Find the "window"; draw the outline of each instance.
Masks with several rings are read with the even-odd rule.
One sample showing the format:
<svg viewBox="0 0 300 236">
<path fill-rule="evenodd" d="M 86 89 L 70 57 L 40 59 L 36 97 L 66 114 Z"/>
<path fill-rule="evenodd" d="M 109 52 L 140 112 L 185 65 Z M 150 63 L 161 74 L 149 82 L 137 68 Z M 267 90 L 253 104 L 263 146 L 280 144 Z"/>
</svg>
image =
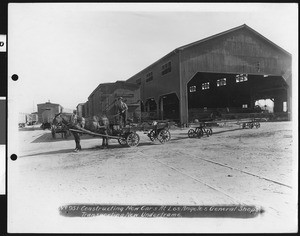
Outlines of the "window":
<svg viewBox="0 0 300 236">
<path fill-rule="evenodd" d="M 225 86 L 226 84 L 226 78 L 222 78 L 222 79 L 217 80 L 217 84 L 218 88 L 220 86 Z"/>
<path fill-rule="evenodd" d="M 202 86 L 202 90 L 210 89 L 209 88 L 209 82 L 205 82 L 207 83 L 203 83 Z"/>
<path fill-rule="evenodd" d="M 243 104 L 242 107 L 243 108 L 248 108 L 248 105 L 247 104 Z"/>
<path fill-rule="evenodd" d="M 283 112 L 287 112 L 287 102 L 283 102 Z"/>
<path fill-rule="evenodd" d="M 136 84 L 141 85 L 141 78 L 140 78 L 136 80 Z"/>
<path fill-rule="evenodd" d="M 248 75 L 246 74 L 238 74 L 240 75 L 236 75 L 236 83 L 248 81 Z"/>
<path fill-rule="evenodd" d="M 192 92 L 196 92 L 196 86 L 190 86 L 189 91 Z"/>
<path fill-rule="evenodd" d="M 162 75 L 168 74 L 167 73 L 171 72 L 171 61 L 168 62 L 162 65 L 162 73 L 161 71 Z"/>
<path fill-rule="evenodd" d="M 153 73 L 152 72 L 148 72 L 150 73 L 146 74 L 146 82 L 152 81 L 153 79 Z"/>
</svg>

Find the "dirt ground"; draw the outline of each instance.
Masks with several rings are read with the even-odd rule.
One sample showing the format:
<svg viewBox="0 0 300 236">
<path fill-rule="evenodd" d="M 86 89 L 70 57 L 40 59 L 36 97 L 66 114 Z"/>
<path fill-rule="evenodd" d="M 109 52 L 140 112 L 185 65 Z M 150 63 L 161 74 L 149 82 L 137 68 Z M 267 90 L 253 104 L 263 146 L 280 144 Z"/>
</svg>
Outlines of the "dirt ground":
<svg viewBox="0 0 300 236">
<path fill-rule="evenodd" d="M 50 131 L 31 128 L 19 130 L 19 151 L 17 161 L 9 161 L 9 232 L 292 232 L 296 230 L 297 214 L 297 158 L 293 153 L 292 122 L 264 122 L 259 129 L 242 129 L 236 125 L 229 125 L 221 127 L 213 127 L 213 135 L 209 137 L 195 138 L 188 138 L 187 132 L 189 128 L 170 130 L 172 137 L 168 143 L 162 145 L 157 141 L 151 142 L 144 132 L 138 132 L 141 138 L 139 146 L 134 148 L 121 147 L 116 140 L 110 140 L 108 149 L 100 149 L 101 139 L 83 134 L 81 144 L 83 151 L 74 154 L 75 141 L 72 136 L 65 140 L 60 137 L 52 139 Z M 188 218 L 184 219 L 149 218 L 145 219 L 111 217 L 71 218 L 60 216 L 58 210 L 59 206 L 71 203 L 173 205 L 218 205 L 241 204 L 255 205 L 264 209 L 264 213 L 253 219 Z"/>
</svg>

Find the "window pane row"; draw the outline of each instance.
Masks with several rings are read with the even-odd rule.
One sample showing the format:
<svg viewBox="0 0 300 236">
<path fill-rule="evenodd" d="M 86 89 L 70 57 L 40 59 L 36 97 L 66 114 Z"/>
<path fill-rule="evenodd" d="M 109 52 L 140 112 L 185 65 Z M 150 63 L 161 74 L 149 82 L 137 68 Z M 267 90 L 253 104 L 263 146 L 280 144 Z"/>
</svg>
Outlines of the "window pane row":
<svg viewBox="0 0 300 236">
<path fill-rule="evenodd" d="M 168 74 L 167 73 L 171 72 L 171 61 L 168 62 L 162 65 L 162 73 L 161 71 L 162 75 Z"/>
<path fill-rule="evenodd" d="M 236 75 L 236 83 L 248 81 L 248 75 L 246 74 L 239 74 L 241 75 Z"/>
<path fill-rule="evenodd" d="M 239 74 L 241 75 L 236 75 L 236 83 L 238 83 L 248 81 L 248 75 L 246 74 Z M 226 85 L 226 78 L 221 78 L 223 79 L 218 79 L 217 82 L 217 87 L 224 86 Z M 204 82 L 206 83 L 202 83 L 202 90 L 205 90 L 210 88 L 210 83 L 208 82 Z M 190 88 L 190 92 L 195 92 L 196 90 L 196 86 L 191 86 Z"/>
<path fill-rule="evenodd" d="M 222 78 L 222 79 L 217 80 L 217 84 L 218 88 L 220 86 L 225 86 L 226 84 L 226 78 Z"/>
<path fill-rule="evenodd" d="M 146 82 L 152 81 L 153 79 L 153 74 L 154 73 L 150 72 L 146 74 Z"/>
</svg>

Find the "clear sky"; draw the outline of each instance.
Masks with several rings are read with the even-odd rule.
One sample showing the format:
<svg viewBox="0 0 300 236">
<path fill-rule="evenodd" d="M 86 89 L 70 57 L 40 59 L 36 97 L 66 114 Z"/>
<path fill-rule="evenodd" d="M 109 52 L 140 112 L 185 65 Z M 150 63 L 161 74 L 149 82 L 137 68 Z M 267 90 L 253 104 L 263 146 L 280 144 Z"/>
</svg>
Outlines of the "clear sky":
<svg viewBox="0 0 300 236">
<path fill-rule="evenodd" d="M 298 58 L 298 5 L 277 3 L 260 4 L 222 3 L 205 4 L 201 3 L 187 4 L 170 3 L 126 4 L 117 3 L 113 4 L 93 3 L 88 4 L 78 3 L 72 4 L 20 3 L 9 5 L 8 28 L 8 74 L 19 74 L 19 79 L 15 84 L 17 89 L 11 90 L 18 95 L 19 112 L 31 112 L 36 111 L 36 104 L 49 101 L 60 104 L 64 107 L 72 109 L 76 107 L 78 103 L 86 102 L 89 95 L 100 83 L 111 82 L 127 79 L 176 48 L 235 27 L 246 24 L 292 54 L 294 63 Z"/>
</svg>

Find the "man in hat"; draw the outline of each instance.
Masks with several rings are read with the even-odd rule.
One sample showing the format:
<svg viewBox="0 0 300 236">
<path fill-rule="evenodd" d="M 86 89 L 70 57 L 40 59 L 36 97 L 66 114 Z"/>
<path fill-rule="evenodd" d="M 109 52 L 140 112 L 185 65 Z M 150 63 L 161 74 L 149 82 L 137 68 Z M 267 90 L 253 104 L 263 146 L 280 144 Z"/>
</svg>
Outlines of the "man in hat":
<svg viewBox="0 0 300 236">
<path fill-rule="evenodd" d="M 73 110 L 73 113 L 71 117 L 71 122 L 72 128 L 75 128 L 79 126 L 80 127 L 78 118 L 77 111 L 75 110 Z M 80 136 L 78 132 L 71 131 L 73 135 L 75 140 L 76 146 L 74 150 L 75 152 L 79 152 L 77 151 L 81 150 L 80 140 Z"/>
<path fill-rule="evenodd" d="M 118 112 L 121 122 L 123 125 L 124 128 L 126 125 L 127 117 L 127 113 L 128 107 L 126 103 L 124 102 L 122 97 L 119 97 L 118 100 L 117 109 L 118 107 Z"/>
</svg>

